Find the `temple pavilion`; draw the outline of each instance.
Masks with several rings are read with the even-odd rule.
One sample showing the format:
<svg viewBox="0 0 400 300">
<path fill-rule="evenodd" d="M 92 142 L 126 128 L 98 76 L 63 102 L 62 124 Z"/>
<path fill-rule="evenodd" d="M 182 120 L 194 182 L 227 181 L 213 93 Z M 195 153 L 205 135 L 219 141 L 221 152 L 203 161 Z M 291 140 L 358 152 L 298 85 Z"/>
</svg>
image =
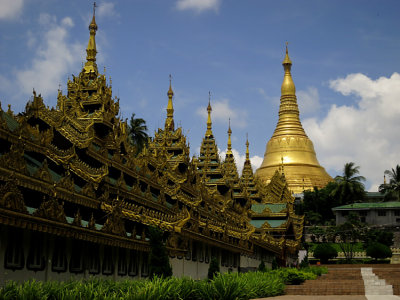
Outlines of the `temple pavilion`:
<svg viewBox="0 0 400 300">
<path fill-rule="evenodd" d="M 176 128 L 174 123 L 173 92 L 171 80 L 169 86 L 167 112 L 164 128 L 159 128 L 143 151 L 138 154 L 129 139 L 126 120 L 120 119 L 119 99 L 113 96 L 112 89 L 105 76 L 99 72 L 96 62 L 96 32 L 98 27 L 93 13 L 85 63 L 79 74 L 68 80 L 66 95 L 59 89 L 56 108 L 48 108 L 40 94 L 33 92 L 32 100 L 27 102 L 25 111 L 15 115 L 10 106 L 0 112 L 0 281 L 34 279 L 41 280 L 66 280 L 72 278 L 100 277 L 114 279 L 143 278 L 149 275 L 148 258 L 150 247 L 148 230 L 151 225 L 164 231 L 164 240 L 175 276 L 190 276 L 197 279 L 206 277 L 211 257 L 217 257 L 222 272 L 255 270 L 262 260 L 268 265 L 275 259 L 282 265 L 295 262 L 303 230 L 303 217 L 294 214 L 292 198 L 284 172 L 276 171 L 267 186 L 254 177 L 250 162 L 248 141 L 243 173 L 239 176 L 231 149 L 230 130 L 227 154 L 223 162 L 220 158 L 212 130 L 212 106 L 209 98 L 207 125 L 199 156 L 191 159 L 188 145 L 180 127 Z"/>
</svg>

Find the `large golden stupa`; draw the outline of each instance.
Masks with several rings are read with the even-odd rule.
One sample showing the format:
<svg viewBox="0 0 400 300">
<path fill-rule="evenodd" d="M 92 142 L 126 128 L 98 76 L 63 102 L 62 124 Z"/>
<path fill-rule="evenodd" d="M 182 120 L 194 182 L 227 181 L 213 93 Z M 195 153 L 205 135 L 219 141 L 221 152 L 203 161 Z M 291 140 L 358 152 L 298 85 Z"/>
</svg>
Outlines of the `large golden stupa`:
<svg viewBox="0 0 400 300">
<path fill-rule="evenodd" d="M 301 193 L 305 190 L 309 190 L 315 187 L 322 188 L 332 179 L 322 166 L 318 162 L 312 141 L 308 137 L 303 128 L 300 120 L 295 87 L 291 74 L 291 69 L 292 63 L 289 57 L 286 45 L 286 55 L 283 64 L 285 73 L 281 89 L 281 93 L 279 115 L 279 119 L 273 135 L 267 144 L 263 162 L 260 168 L 256 172 L 256 176 L 262 181 L 268 184 L 278 168 L 284 173 L 287 180 L 289 189 L 294 193 Z"/>
</svg>

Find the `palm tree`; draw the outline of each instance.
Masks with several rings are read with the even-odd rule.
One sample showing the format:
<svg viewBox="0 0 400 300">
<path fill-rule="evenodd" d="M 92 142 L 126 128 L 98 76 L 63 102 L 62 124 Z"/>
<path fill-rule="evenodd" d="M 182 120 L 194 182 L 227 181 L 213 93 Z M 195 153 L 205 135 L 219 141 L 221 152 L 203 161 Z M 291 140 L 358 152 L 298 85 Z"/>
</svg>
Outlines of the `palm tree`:
<svg viewBox="0 0 400 300">
<path fill-rule="evenodd" d="M 391 170 L 385 170 L 384 174 L 388 176 L 389 180 L 388 184 L 384 183 L 379 186 L 379 191 L 384 194 L 385 194 L 385 200 L 394 200 L 399 201 L 400 199 L 400 165 L 397 164 L 395 168 L 390 171 Z"/>
<path fill-rule="evenodd" d="M 130 121 L 130 125 L 128 129 L 128 131 L 131 143 L 136 147 L 137 151 L 137 153 L 141 152 L 144 146 L 148 144 L 148 137 L 147 130 L 148 130 L 145 119 L 139 118 L 135 118 L 135 113 L 132 113 L 132 115 Z"/>
<path fill-rule="evenodd" d="M 359 166 L 355 166 L 354 162 L 350 162 L 345 164 L 343 171 L 343 176 L 336 176 L 335 181 L 337 185 L 332 191 L 332 196 L 342 205 L 352 203 L 356 201 L 363 200 L 365 196 L 365 188 L 363 182 L 366 180 L 365 177 L 359 175 Z"/>
</svg>

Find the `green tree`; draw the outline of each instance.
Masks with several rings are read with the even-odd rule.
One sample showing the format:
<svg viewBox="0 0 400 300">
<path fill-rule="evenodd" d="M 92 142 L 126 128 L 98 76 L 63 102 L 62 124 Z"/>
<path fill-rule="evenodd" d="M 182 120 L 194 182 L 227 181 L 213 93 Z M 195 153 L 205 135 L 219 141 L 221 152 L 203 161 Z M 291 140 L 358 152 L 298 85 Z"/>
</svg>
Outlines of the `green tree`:
<svg viewBox="0 0 400 300">
<path fill-rule="evenodd" d="M 149 257 L 149 269 L 150 277 L 157 276 L 164 277 L 168 277 L 172 276 L 172 268 L 169 262 L 167 251 L 163 242 L 163 232 L 159 228 L 153 227 L 149 227 L 149 236 L 151 249 Z"/>
<path fill-rule="evenodd" d="M 393 232 L 386 230 L 373 229 L 369 229 L 365 234 L 363 237 L 364 246 L 365 250 L 370 245 L 376 242 L 385 245 L 389 247 L 393 245 L 393 239 L 394 235 Z"/>
<path fill-rule="evenodd" d="M 313 191 L 304 191 L 304 196 L 303 200 L 296 209 L 299 215 L 304 214 L 307 225 L 324 225 L 334 219 L 334 215 L 331 208 L 339 205 L 331 194 L 332 190 L 336 188 L 336 182 L 331 182 L 323 188 L 319 189 L 315 187 Z"/>
<path fill-rule="evenodd" d="M 388 175 L 389 183 L 385 183 L 379 186 L 379 191 L 383 194 L 385 194 L 385 201 L 392 201 L 390 200 L 399 201 L 400 199 L 400 165 L 397 164 L 395 168 L 390 171 L 391 170 L 385 170 L 384 175 Z"/>
<path fill-rule="evenodd" d="M 262 260 L 260 264 L 259 263 L 258 271 L 263 272 L 267 271 L 264 261 Z"/>
<path fill-rule="evenodd" d="M 363 182 L 365 181 L 365 177 L 359 175 L 359 166 L 355 166 L 354 162 L 350 162 L 345 164 L 343 171 L 343 176 L 335 176 L 335 181 L 337 185 L 332 191 L 332 195 L 337 201 L 339 205 L 343 205 L 356 202 L 355 201 L 363 200 L 365 197 L 365 188 Z"/>
<path fill-rule="evenodd" d="M 217 258 L 213 256 L 211 259 L 208 271 L 208 279 L 211 280 L 217 275 L 220 271 L 219 263 Z"/>
<path fill-rule="evenodd" d="M 358 215 L 354 213 L 350 213 L 347 218 L 346 222 L 336 227 L 336 233 L 340 240 L 338 244 L 340 248 L 344 254 L 347 262 L 351 261 L 354 255 L 354 249 L 357 242 L 362 238 L 364 234 L 365 224 L 361 222 Z"/>
<path fill-rule="evenodd" d="M 367 247 L 366 252 L 367 256 L 369 256 L 375 259 L 376 262 L 379 259 L 387 258 L 392 256 L 392 252 L 389 247 L 383 244 L 376 242 L 371 244 Z"/>
<path fill-rule="evenodd" d="M 135 146 L 137 151 L 137 154 L 141 152 L 145 145 L 146 147 L 148 143 L 148 137 L 147 130 L 148 130 L 145 119 L 139 118 L 135 118 L 135 113 L 132 113 L 131 119 L 130 120 L 130 124 L 128 128 L 128 133 L 130 138 L 131 144 Z"/>
<path fill-rule="evenodd" d="M 331 259 L 337 257 L 338 253 L 336 249 L 331 245 L 327 243 L 324 243 L 317 245 L 314 251 L 314 257 L 321 260 L 322 263 L 326 264 L 330 258 Z"/>
</svg>

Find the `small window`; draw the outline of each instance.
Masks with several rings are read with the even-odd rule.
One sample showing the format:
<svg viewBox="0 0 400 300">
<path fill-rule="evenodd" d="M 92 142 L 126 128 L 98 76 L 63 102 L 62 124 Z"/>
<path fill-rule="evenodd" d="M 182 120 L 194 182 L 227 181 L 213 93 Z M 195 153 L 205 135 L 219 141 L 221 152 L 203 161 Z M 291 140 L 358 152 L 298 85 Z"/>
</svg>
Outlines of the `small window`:
<svg viewBox="0 0 400 300">
<path fill-rule="evenodd" d="M 58 238 L 54 240 L 54 246 L 52 260 L 52 271 L 60 273 L 61 272 L 65 272 L 67 269 L 66 247 L 66 245 L 65 240 L 61 239 L 62 238 Z"/>
<path fill-rule="evenodd" d="M 205 258 L 204 259 L 205 263 L 207 263 L 208 265 L 209 261 L 209 250 L 208 246 L 205 246 Z"/>
<path fill-rule="evenodd" d="M 87 251 L 88 257 L 88 270 L 89 274 L 95 275 L 100 273 L 100 264 L 99 249 L 98 245 L 97 245 L 90 243 L 88 246 L 88 253 Z"/>
<path fill-rule="evenodd" d="M 192 247 L 192 261 L 197 261 L 197 253 L 198 255 L 197 251 L 198 253 L 197 248 L 198 244 L 195 242 L 193 242 Z"/>
<path fill-rule="evenodd" d="M 114 265 L 112 252 L 112 248 L 110 247 L 105 247 L 104 249 L 104 253 L 102 269 L 102 273 L 105 275 L 112 275 L 114 272 Z"/>
<path fill-rule="evenodd" d="M 82 273 L 84 269 L 83 262 L 83 256 L 82 256 L 84 248 L 83 246 L 83 242 L 75 240 L 72 244 L 71 258 L 70 260 L 69 269 L 71 273 L 76 273 L 74 274 Z"/>
<path fill-rule="evenodd" d="M 30 270 L 36 271 L 40 271 L 44 270 L 45 266 L 45 257 L 43 251 L 43 237 L 41 234 L 37 233 L 32 233 L 31 239 L 30 242 L 30 246 L 27 259 L 27 269 Z"/>
<path fill-rule="evenodd" d="M 23 245 L 22 240 L 23 242 L 23 231 L 16 229 L 8 231 L 8 238 L 6 250 L 5 252 L 4 263 L 5 268 L 14 270 L 23 269 L 25 261 L 24 256 Z"/>
<path fill-rule="evenodd" d="M 364 217 L 368 215 L 368 211 L 359 211 L 359 215 L 361 216 L 365 216 Z"/>
<path fill-rule="evenodd" d="M 127 275 L 127 270 L 126 253 L 126 249 L 122 248 L 119 249 L 118 262 L 118 274 L 119 276 L 123 276 Z"/>
<path fill-rule="evenodd" d="M 394 213 L 395 216 L 400 216 L 400 210 L 395 210 Z"/>
<path fill-rule="evenodd" d="M 143 252 L 142 255 L 142 262 L 141 275 L 142 277 L 146 277 L 149 276 L 149 267 L 148 262 L 149 256 L 147 252 Z"/>
<path fill-rule="evenodd" d="M 128 275 L 133 277 L 136 276 L 137 276 L 138 270 L 138 252 L 133 250 L 130 250 L 129 255 L 129 260 Z"/>
<path fill-rule="evenodd" d="M 378 212 L 378 216 L 386 216 L 386 211 L 382 210 L 379 210 Z"/>
<path fill-rule="evenodd" d="M 192 252 L 191 254 L 190 241 L 188 247 L 186 254 L 185 255 L 186 260 L 190 260 L 191 258 L 191 256 Z"/>
</svg>

